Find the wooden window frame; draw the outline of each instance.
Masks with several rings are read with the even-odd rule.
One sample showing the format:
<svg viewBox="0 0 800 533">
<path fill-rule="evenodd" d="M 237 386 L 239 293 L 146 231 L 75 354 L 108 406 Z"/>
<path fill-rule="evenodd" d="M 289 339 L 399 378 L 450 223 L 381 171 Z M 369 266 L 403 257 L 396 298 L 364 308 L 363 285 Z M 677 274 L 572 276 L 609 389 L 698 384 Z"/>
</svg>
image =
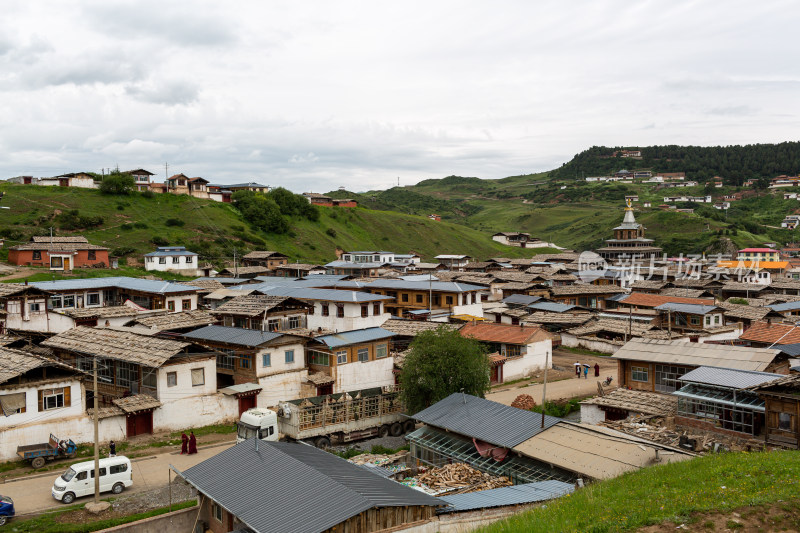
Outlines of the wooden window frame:
<svg viewBox="0 0 800 533">
<path fill-rule="evenodd" d="M 631 381 L 634 381 L 642 383 L 649 383 L 649 367 L 643 366 L 645 367 L 639 366 L 631 366 Z M 638 379 L 635 377 L 638 373 L 640 376 L 644 373 L 645 379 Z"/>
</svg>

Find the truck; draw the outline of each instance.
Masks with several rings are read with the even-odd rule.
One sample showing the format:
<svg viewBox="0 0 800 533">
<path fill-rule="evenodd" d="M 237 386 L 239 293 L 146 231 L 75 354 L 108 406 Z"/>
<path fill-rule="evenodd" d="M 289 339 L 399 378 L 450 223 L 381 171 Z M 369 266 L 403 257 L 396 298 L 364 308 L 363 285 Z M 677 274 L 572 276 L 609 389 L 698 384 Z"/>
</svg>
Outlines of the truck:
<svg viewBox="0 0 800 533">
<path fill-rule="evenodd" d="M 398 386 L 387 386 L 279 402 L 277 410 L 256 407 L 245 411 L 237 423 L 237 442 L 255 437 L 268 441 L 277 441 L 282 434 L 284 440 L 303 441 L 324 449 L 334 442 L 345 443 L 377 436 L 398 436 L 415 429 L 415 422 L 403 414 L 404 408 L 400 399 L 400 391 Z"/>
<path fill-rule="evenodd" d="M 77 454 L 77 445 L 70 439 L 60 440 L 52 434 L 50 434 L 49 441 L 45 443 L 21 446 L 18 446 L 17 453 L 22 459 L 30 462 L 32 467 L 36 469 L 43 467 L 46 461 L 50 461 L 59 458 L 74 458 Z"/>
</svg>

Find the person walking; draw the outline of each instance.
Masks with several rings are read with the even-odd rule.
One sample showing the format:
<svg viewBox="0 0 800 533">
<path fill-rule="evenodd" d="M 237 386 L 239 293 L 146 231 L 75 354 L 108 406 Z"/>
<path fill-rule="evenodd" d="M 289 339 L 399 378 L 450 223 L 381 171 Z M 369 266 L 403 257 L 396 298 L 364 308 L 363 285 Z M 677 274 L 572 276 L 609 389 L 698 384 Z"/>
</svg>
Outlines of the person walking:
<svg viewBox="0 0 800 533">
<path fill-rule="evenodd" d="M 112 439 L 109 443 L 109 456 L 111 457 L 115 457 L 116 455 L 116 445 L 115 443 Z"/>
<path fill-rule="evenodd" d="M 580 378 L 581 370 L 581 366 L 579 362 L 577 360 L 575 364 L 575 370 L 576 376 L 579 380 Z"/>
<path fill-rule="evenodd" d="M 584 378 L 587 379 L 588 379 L 589 366 L 588 364 L 584 364 Z"/>
<path fill-rule="evenodd" d="M 197 447 L 197 443 L 196 438 L 192 430 L 190 433 L 188 454 L 194 454 L 198 453 Z"/>
<path fill-rule="evenodd" d="M 600 368 L 599 363 L 596 363 L 594 366 L 594 375 L 595 377 L 599 377 L 600 375 Z"/>
<path fill-rule="evenodd" d="M 188 447 L 189 437 L 183 432 L 181 436 L 181 441 L 182 441 L 180 454 L 187 454 L 188 452 Z"/>
</svg>

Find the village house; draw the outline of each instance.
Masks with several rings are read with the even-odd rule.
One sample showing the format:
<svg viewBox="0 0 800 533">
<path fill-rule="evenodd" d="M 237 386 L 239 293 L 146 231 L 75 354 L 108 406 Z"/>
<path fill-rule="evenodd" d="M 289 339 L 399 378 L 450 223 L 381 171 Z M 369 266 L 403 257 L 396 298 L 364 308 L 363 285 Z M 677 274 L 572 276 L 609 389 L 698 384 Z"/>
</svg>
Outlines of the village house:
<svg viewBox="0 0 800 533">
<path fill-rule="evenodd" d="M 149 271 L 172 272 L 185 275 L 196 275 L 198 272 L 198 254 L 187 250 L 184 246 L 159 246 L 156 251 L 144 255 L 144 262 L 145 270 Z"/>
<path fill-rule="evenodd" d="M 2 283 L 0 287 L 0 334 L 4 334 L 10 330 L 17 331 L 50 332 L 52 327 L 48 315 L 48 298 L 50 293 L 32 285 L 13 283 Z M 59 325 L 55 329 L 68 328 L 68 324 L 65 320 L 63 326 Z"/>
<path fill-rule="evenodd" d="M 330 275 L 361 277 L 378 277 L 383 271 L 392 265 L 387 262 L 354 262 L 337 260 L 324 265 L 325 272 Z"/>
<path fill-rule="evenodd" d="M 571 285 L 559 286 L 550 288 L 552 300 L 558 303 L 580 306 L 586 308 L 603 310 L 608 306 L 607 302 L 607 298 L 620 294 L 625 294 L 625 290 L 614 285 L 603 285 L 577 284 Z"/>
<path fill-rule="evenodd" d="M 276 296 L 256 293 L 238 296 L 213 310 L 213 314 L 220 320 L 224 326 L 274 332 L 308 327 L 307 316 L 313 305 L 291 297 L 283 296 Z"/>
<path fill-rule="evenodd" d="M 247 191 L 259 193 L 268 193 L 271 189 L 269 186 L 260 184 L 255 182 L 244 182 L 246 183 L 241 183 L 226 185 L 221 186 L 233 192 L 243 191 Z"/>
<path fill-rule="evenodd" d="M 44 177 L 37 180 L 32 180 L 27 183 L 35 184 L 41 186 L 51 186 L 68 187 L 87 188 L 92 189 L 97 188 L 93 176 L 87 173 L 81 172 L 69 173 L 53 177 Z"/>
<path fill-rule="evenodd" d="M 276 251 L 253 251 L 242 257 L 242 264 L 245 266 L 258 266 L 265 267 L 269 271 L 273 271 L 279 266 L 288 264 L 288 256 Z"/>
<path fill-rule="evenodd" d="M 663 198 L 664 203 L 690 202 L 697 203 L 712 203 L 713 201 L 711 195 L 701 196 L 685 196 L 667 196 Z"/>
<path fill-rule="evenodd" d="M 780 261 L 779 252 L 778 250 L 770 248 L 747 248 L 738 250 L 736 260 L 758 261 L 760 262 L 765 261 L 773 261 L 775 262 Z"/>
<path fill-rule="evenodd" d="M 458 324 L 402 319 L 390 318 L 380 327 L 395 334 L 392 338 L 392 351 L 395 355 L 408 349 L 411 344 L 418 334 L 429 331 L 435 331 L 440 328 L 447 330 L 456 330 L 463 326 Z M 397 358 L 394 365 L 397 366 Z"/>
<path fill-rule="evenodd" d="M 126 328 L 130 328 L 134 332 L 152 335 L 160 333 L 184 333 L 205 326 L 217 323 L 218 319 L 206 310 L 198 310 L 175 312 L 177 313 L 167 313 L 160 311 L 153 313 L 140 313 L 132 320 L 130 320 L 124 324 Z"/>
<path fill-rule="evenodd" d="M 305 358 L 306 339 L 302 336 L 224 326 L 211 325 L 183 334 L 181 338 L 203 346 L 216 354 L 216 384 L 221 393 L 231 392 L 237 401 L 238 415 L 252 407 L 268 407 L 277 405 L 279 401 L 295 399 L 314 395 L 314 388 L 308 381 L 308 370 Z M 224 390 L 231 387 L 238 387 L 228 391 Z"/>
<path fill-rule="evenodd" d="M 299 263 L 288 263 L 277 267 L 274 270 L 274 276 L 279 276 L 293 278 L 301 278 L 309 276 L 326 274 L 326 268 L 323 266 L 311 264 Z"/>
<path fill-rule="evenodd" d="M 532 239 L 530 233 L 514 232 L 497 232 L 492 237 L 493 240 L 502 244 L 510 246 L 515 246 L 525 248 Z"/>
<path fill-rule="evenodd" d="M 155 174 L 142 168 L 134 170 L 126 171 L 123 173 L 133 177 L 136 190 L 140 192 L 150 190 L 151 177 Z"/>
<path fill-rule="evenodd" d="M 765 403 L 765 441 L 768 445 L 779 446 L 794 449 L 800 448 L 800 375 L 794 374 L 779 379 L 758 385 L 752 388 Z"/>
<path fill-rule="evenodd" d="M 172 176 L 167 179 L 165 183 L 166 188 L 166 192 L 173 194 L 189 194 L 190 190 L 189 185 L 189 178 L 185 175 L 181 173 Z"/>
<path fill-rule="evenodd" d="M 440 263 L 452 271 L 463 271 L 472 258 L 467 255 L 460 255 L 444 254 L 434 257 Z"/>
<path fill-rule="evenodd" d="M 13 265 L 28 266 L 48 266 L 51 271 L 69 271 L 75 268 L 92 267 L 109 267 L 111 263 L 109 259 L 108 248 L 88 243 L 87 238 L 80 236 L 63 237 L 59 236 L 32 236 L 30 242 L 9 248 L 8 262 Z"/>
<path fill-rule="evenodd" d="M 618 383 L 620 387 L 653 392 L 672 393 L 681 387 L 678 379 L 692 370 L 701 366 L 760 372 L 778 372 L 785 367 L 787 358 L 776 349 L 753 348 L 720 344 L 695 343 L 678 340 L 636 339 L 629 341 L 611 356 L 618 362 Z"/>
<path fill-rule="evenodd" d="M 334 334 L 317 336 L 308 342 L 307 349 L 307 357 L 309 374 L 308 379 L 317 385 L 317 395 L 336 393 L 363 388 L 381 387 L 395 384 L 393 359 L 390 355 L 391 349 L 391 338 L 396 334 L 379 327 L 365 329 L 339 332 Z"/>
<path fill-rule="evenodd" d="M 215 201 L 223 203 L 232 203 L 232 191 L 225 186 L 221 185 L 207 184 L 206 186 L 208 193 L 208 198 Z"/>
<path fill-rule="evenodd" d="M 58 360 L 85 372 L 92 372 L 96 359 L 98 368 L 98 386 L 95 392 L 91 378 L 85 378 L 87 408 L 91 406 L 96 393 L 103 417 L 125 429 L 125 439 L 156 431 L 173 430 L 221 423 L 236 416 L 235 405 L 216 394 L 215 354 L 186 342 L 103 328 L 77 327 L 44 340 L 40 345 L 52 349 Z M 110 437 L 101 434 L 100 439 L 104 441 Z"/>
<path fill-rule="evenodd" d="M 463 326 L 459 331 L 462 336 L 476 339 L 489 346 L 491 366 L 490 377 L 491 382 L 499 384 L 507 380 L 514 380 L 529 377 L 535 372 L 550 366 L 552 362 L 552 339 L 550 334 L 538 327 L 521 325 L 517 326 L 484 322 L 471 322 Z"/>
<path fill-rule="evenodd" d="M 198 519 L 204 530 L 214 533 L 240 532 L 269 533 L 279 529 L 296 533 L 349 532 L 369 533 L 389 530 L 413 523 L 418 524 L 434 517 L 437 509 L 446 505 L 442 500 L 378 475 L 325 451 L 298 443 L 246 441 L 228 449 L 178 474 L 202 495 Z M 313 502 L 313 505 L 254 505 L 255 500 L 262 501 Z"/>
</svg>

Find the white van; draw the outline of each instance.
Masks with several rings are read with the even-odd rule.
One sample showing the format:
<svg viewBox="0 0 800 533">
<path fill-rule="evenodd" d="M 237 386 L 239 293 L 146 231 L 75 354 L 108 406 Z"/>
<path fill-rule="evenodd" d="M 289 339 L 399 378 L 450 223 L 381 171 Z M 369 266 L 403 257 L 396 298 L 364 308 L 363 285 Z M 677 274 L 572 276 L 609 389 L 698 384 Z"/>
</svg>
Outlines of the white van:
<svg viewBox="0 0 800 533">
<path fill-rule="evenodd" d="M 94 460 L 74 464 L 55 480 L 52 490 L 53 497 L 65 504 L 70 504 L 78 497 L 94 494 Z M 112 492 L 117 495 L 132 484 L 132 469 L 130 460 L 124 456 L 99 459 L 100 492 Z"/>
</svg>

